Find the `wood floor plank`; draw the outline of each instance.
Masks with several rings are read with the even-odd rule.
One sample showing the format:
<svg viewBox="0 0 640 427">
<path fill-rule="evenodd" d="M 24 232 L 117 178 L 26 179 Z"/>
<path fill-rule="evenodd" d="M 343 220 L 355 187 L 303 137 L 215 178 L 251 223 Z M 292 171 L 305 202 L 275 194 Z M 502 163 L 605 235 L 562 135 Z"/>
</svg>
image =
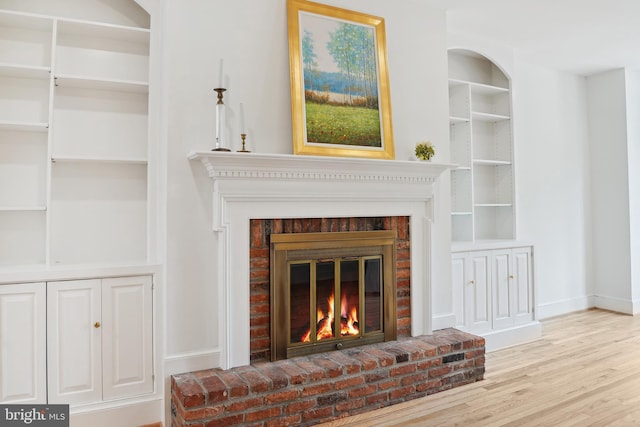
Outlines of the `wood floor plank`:
<svg viewBox="0 0 640 427">
<path fill-rule="evenodd" d="M 538 341 L 490 353 L 486 357 L 486 373 L 483 381 L 397 405 L 323 424 L 323 427 L 349 426 L 353 427 L 460 426 L 636 426 L 640 426 L 640 316 L 635 317 L 594 309 L 543 321 L 543 337 Z"/>
</svg>

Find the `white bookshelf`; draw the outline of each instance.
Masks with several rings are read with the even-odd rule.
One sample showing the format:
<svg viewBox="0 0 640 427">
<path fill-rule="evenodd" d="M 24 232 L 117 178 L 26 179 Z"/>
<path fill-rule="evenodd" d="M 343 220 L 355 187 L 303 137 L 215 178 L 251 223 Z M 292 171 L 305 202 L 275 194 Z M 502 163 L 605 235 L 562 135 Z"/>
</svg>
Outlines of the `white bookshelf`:
<svg viewBox="0 0 640 427">
<path fill-rule="evenodd" d="M 455 50 L 449 51 L 449 78 L 451 159 L 460 166 L 452 172 L 452 234 L 454 241 L 499 240 L 515 239 L 513 153 L 510 81 L 497 65 L 479 54 L 466 50 Z"/>
<path fill-rule="evenodd" d="M 135 4 L 112 11 L 82 6 L 49 14 L 54 8 L 47 2 L 26 0 L 15 5 L 23 10 L 0 10 L 0 268 L 10 268 L 16 266 L 49 267 L 55 265 L 143 264 L 147 262 L 149 181 L 148 108 L 148 85 L 150 31 L 148 23 Z M 104 17 L 97 21 L 91 10 L 104 10 Z M 37 9 L 48 13 L 32 13 Z"/>
</svg>

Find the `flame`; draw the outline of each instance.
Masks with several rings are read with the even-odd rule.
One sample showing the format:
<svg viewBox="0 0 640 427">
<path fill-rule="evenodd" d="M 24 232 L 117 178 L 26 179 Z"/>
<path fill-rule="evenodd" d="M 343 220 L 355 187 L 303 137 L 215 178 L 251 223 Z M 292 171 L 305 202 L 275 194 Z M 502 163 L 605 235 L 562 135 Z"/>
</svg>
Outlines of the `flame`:
<svg viewBox="0 0 640 427">
<path fill-rule="evenodd" d="M 334 337 L 333 327 L 335 318 L 334 311 L 335 298 L 333 294 L 327 299 L 328 309 L 326 315 L 321 308 L 317 308 L 316 329 L 316 340 L 318 341 Z M 341 302 L 341 327 L 340 336 L 349 336 L 359 334 L 357 308 L 354 306 L 349 309 L 346 295 L 342 295 Z M 311 342 L 311 331 L 309 330 L 301 337 L 301 342 Z"/>
</svg>

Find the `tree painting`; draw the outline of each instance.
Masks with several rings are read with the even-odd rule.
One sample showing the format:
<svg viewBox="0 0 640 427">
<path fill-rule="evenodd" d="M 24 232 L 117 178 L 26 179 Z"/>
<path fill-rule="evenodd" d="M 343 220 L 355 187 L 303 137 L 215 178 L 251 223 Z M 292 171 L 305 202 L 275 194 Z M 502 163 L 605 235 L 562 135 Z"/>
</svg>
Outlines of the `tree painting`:
<svg viewBox="0 0 640 427">
<path fill-rule="evenodd" d="M 382 147 L 382 141 L 378 100 L 378 76 L 376 63 L 375 36 L 374 29 L 368 26 L 339 21 L 316 15 L 306 14 L 301 16 L 301 48 L 304 83 L 307 141 L 311 142 L 369 147 Z"/>
</svg>

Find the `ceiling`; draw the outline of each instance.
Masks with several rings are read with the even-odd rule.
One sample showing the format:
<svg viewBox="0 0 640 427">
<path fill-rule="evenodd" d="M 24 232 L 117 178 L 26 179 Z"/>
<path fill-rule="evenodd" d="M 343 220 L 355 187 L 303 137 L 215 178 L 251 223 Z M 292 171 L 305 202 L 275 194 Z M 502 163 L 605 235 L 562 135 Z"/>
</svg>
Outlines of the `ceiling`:
<svg viewBox="0 0 640 427">
<path fill-rule="evenodd" d="M 490 39 L 514 48 L 519 58 L 548 67 L 585 76 L 621 67 L 640 68 L 640 0 L 424 0 L 435 6 L 447 10 L 448 31 L 454 33 Z"/>
</svg>

